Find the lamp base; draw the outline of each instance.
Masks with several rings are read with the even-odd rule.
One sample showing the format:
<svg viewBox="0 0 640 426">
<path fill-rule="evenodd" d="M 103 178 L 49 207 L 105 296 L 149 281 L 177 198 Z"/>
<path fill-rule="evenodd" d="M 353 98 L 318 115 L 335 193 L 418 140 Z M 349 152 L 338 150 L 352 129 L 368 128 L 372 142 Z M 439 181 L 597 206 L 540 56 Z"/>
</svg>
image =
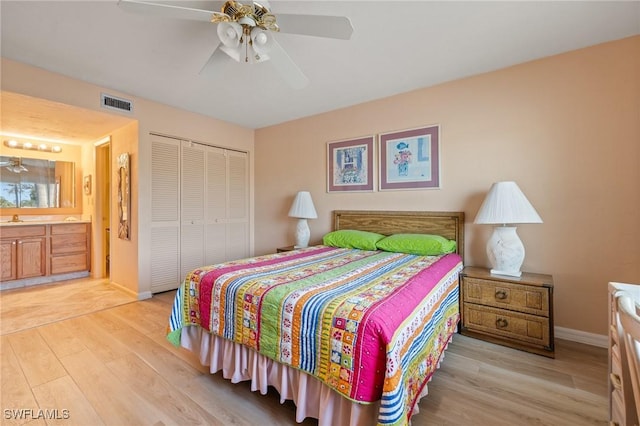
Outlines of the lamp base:
<svg viewBox="0 0 640 426">
<path fill-rule="evenodd" d="M 521 277 L 522 273 L 521 271 L 514 272 L 510 271 L 502 271 L 494 269 L 491 269 L 490 272 L 493 275 L 514 276 L 512 277 Z"/>
<path fill-rule="evenodd" d="M 306 219 L 300 218 L 297 223 L 296 229 L 295 240 L 295 248 L 303 248 L 308 247 L 308 243 L 310 238 L 310 230 Z"/>
<path fill-rule="evenodd" d="M 487 244 L 487 254 L 492 267 L 491 274 L 520 277 L 522 273 L 520 268 L 524 260 L 525 252 L 524 247 L 517 234 L 515 226 L 499 226 L 494 228 L 493 233 Z"/>
</svg>

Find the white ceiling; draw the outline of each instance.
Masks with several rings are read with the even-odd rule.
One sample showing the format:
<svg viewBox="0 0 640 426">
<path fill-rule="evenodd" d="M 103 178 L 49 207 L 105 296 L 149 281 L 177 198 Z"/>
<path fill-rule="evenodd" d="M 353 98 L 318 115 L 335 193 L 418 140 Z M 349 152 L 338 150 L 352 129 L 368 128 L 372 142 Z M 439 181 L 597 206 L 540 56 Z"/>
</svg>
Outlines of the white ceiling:
<svg viewBox="0 0 640 426">
<path fill-rule="evenodd" d="M 633 35 L 640 34 L 640 1 L 624 1 L 455 2 L 449 1 L 270 1 L 272 12 L 348 16 L 355 31 L 350 41 L 319 38 L 281 33 L 275 37 L 311 81 L 305 89 L 290 89 L 268 62 L 251 65 L 229 61 L 218 67 L 201 70 L 218 43 L 215 24 L 126 13 L 114 1 L 15 1 L 1 0 L 1 56 L 118 91 L 253 128 L 259 128 L 481 73 L 555 54 Z M 168 3 L 219 11 L 222 2 L 192 1 L 175 1 Z M 21 110 L 8 107 L 3 99 L 3 110 L 20 116 Z"/>
</svg>

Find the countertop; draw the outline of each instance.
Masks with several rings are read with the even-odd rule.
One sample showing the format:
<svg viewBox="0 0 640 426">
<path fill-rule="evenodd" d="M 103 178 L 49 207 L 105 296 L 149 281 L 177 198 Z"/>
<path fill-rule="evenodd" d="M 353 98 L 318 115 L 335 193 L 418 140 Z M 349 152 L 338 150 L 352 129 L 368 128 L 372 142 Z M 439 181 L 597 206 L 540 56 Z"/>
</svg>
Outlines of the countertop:
<svg viewBox="0 0 640 426">
<path fill-rule="evenodd" d="M 86 223 L 91 223 L 90 220 L 77 219 L 79 220 L 67 220 L 61 219 L 57 220 L 55 219 L 53 220 L 24 220 L 20 222 L 12 222 L 7 220 L 0 222 L 0 227 L 7 226 L 15 227 L 16 226 L 44 225 L 51 224 L 63 224 Z"/>
</svg>

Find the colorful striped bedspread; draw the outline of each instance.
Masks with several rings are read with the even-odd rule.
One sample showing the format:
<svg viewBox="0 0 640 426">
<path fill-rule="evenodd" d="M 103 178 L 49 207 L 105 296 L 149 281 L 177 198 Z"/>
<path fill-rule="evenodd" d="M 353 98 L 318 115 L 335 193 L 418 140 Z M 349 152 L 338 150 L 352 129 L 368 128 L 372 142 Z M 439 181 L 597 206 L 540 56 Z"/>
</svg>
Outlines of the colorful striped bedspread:
<svg viewBox="0 0 640 426">
<path fill-rule="evenodd" d="M 437 256 L 419 256 L 395 253 L 316 246 L 308 248 L 203 267 L 188 274 L 176 297 L 170 320 L 168 339 L 178 347 L 182 327 L 198 326 L 225 338 L 247 346 L 276 361 L 294 367 L 314 376 L 346 398 L 361 403 L 381 402 L 378 423 L 388 425 L 407 424 L 415 400 L 437 367 L 440 358 L 459 321 L 457 276 L 461 269 L 461 258 L 456 254 Z"/>
</svg>

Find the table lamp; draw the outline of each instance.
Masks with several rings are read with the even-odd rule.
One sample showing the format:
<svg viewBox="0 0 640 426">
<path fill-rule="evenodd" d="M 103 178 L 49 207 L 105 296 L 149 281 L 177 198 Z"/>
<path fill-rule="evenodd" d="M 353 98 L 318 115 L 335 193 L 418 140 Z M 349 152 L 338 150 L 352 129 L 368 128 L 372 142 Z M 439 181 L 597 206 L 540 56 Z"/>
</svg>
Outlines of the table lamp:
<svg viewBox="0 0 640 426">
<path fill-rule="evenodd" d="M 493 183 L 475 218 L 474 223 L 479 224 L 495 224 L 494 231 L 487 244 L 487 254 L 492 267 L 491 274 L 521 277 L 521 272 L 520 268 L 524 260 L 525 250 L 523 245 L 516 232 L 516 226 L 507 226 L 516 224 L 529 223 L 542 223 L 542 219 L 514 181 L 506 181 Z"/>
<path fill-rule="evenodd" d="M 308 246 L 310 235 L 310 230 L 306 219 L 316 219 L 317 215 L 310 193 L 307 191 L 301 191 L 297 193 L 289 212 L 287 216 L 291 217 L 298 218 L 298 222 L 296 227 L 295 242 L 295 248 L 303 248 Z"/>
</svg>

